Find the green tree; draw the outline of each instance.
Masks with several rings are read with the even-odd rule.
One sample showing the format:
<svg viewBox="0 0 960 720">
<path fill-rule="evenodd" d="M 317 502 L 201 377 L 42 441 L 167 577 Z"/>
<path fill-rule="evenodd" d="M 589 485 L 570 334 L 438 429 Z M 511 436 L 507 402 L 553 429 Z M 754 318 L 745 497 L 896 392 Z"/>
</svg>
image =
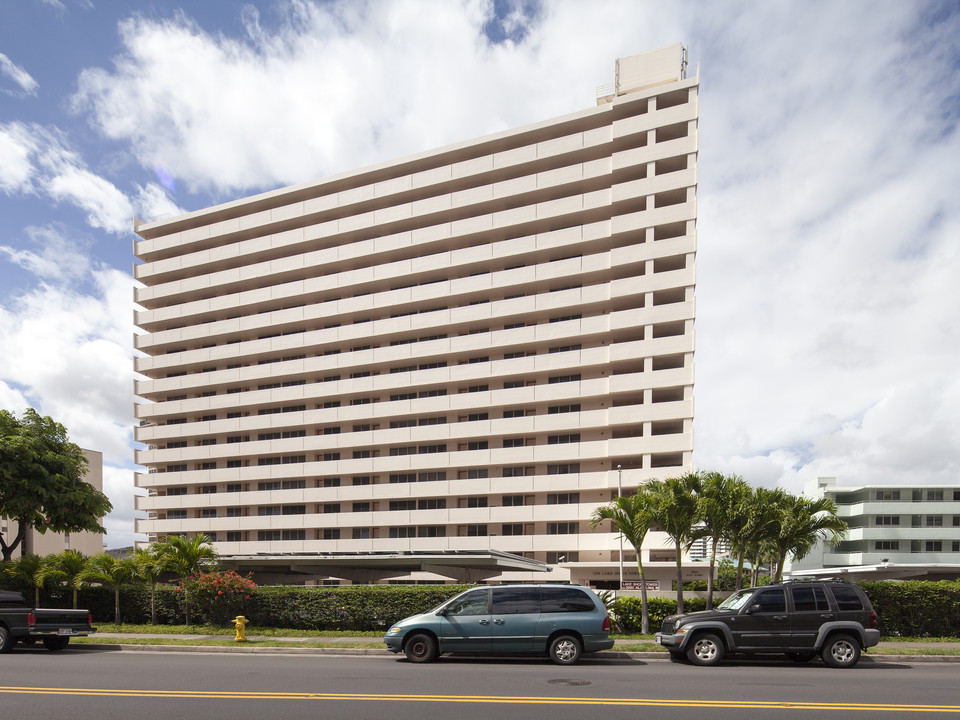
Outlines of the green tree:
<svg viewBox="0 0 960 720">
<path fill-rule="evenodd" d="M 694 529 L 700 520 L 700 508 L 697 498 L 702 486 L 702 474 L 695 472 L 681 476 L 652 481 L 645 486 L 652 495 L 654 510 L 654 522 L 675 544 L 677 600 L 678 613 L 683 613 L 682 555 L 688 550 L 694 539 Z"/>
<path fill-rule="evenodd" d="M 143 548 L 137 548 L 134 553 L 133 560 L 137 576 L 148 583 L 150 587 L 151 609 L 151 624 L 156 625 L 156 586 L 164 572 L 161 559 L 151 550 Z"/>
<path fill-rule="evenodd" d="M 43 574 L 44 560 L 41 556 L 34 554 L 28 554 L 6 564 L 4 570 L 7 575 L 21 588 L 32 588 L 34 593 L 34 606 L 38 607 L 40 603 L 40 589 L 45 585 Z"/>
<path fill-rule="evenodd" d="M 697 497 L 699 508 L 700 526 L 694 529 L 693 539 L 709 538 L 711 543 L 707 587 L 706 609 L 713 609 L 714 573 L 716 565 L 718 544 L 722 541 L 730 542 L 730 528 L 736 509 L 738 486 L 747 484 L 738 476 L 726 476 L 716 471 L 703 474 L 700 490 Z"/>
<path fill-rule="evenodd" d="M 120 605 L 120 589 L 123 584 L 129 583 L 135 575 L 136 567 L 133 558 L 117 559 L 106 553 L 101 553 L 88 560 L 83 573 L 83 580 L 89 583 L 96 583 L 113 589 L 115 604 L 115 623 L 121 624 Z"/>
<path fill-rule="evenodd" d="M 643 487 L 629 497 L 619 496 L 609 504 L 595 509 L 590 521 L 591 529 L 605 520 L 610 520 L 613 526 L 635 550 L 641 589 L 641 633 L 649 634 L 649 621 L 646 586 L 643 569 L 641 548 L 645 538 L 653 523 L 653 508 L 651 496 Z"/>
<path fill-rule="evenodd" d="M 4 560 L 9 561 L 30 527 L 40 532 L 105 532 L 100 519 L 113 509 L 106 496 L 84 480 L 86 459 L 81 449 L 69 440 L 65 428 L 48 417 L 43 417 L 29 407 L 21 417 L 0 409 L 0 515 L 16 521 L 17 531 L 13 538 L 0 536 L 0 551 Z"/>
<path fill-rule="evenodd" d="M 183 580 L 190 576 L 215 567 L 218 563 L 218 555 L 210 544 L 210 538 L 202 532 L 192 538 L 188 538 L 175 535 L 167 536 L 164 540 L 153 544 L 153 551 L 159 558 L 162 569 L 172 573 Z M 187 584 L 182 584 L 184 595 L 186 625 L 190 626 L 190 611 L 189 590 Z"/>
<path fill-rule="evenodd" d="M 778 583 L 782 578 L 783 568 L 788 554 L 797 559 L 803 558 L 819 540 L 836 540 L 845 536 L 848 527 L 846 522 L 837 515 L 838 509 L 833 500 L 825 497 L 814 500 L 808 498 L 786 495 L 782 500 L 778 508 L 779 512 L 778 533 L 770 538 L 770 547 L 776 563 L 776 574 L 774 580 Z"/>
<path fill-rule="evenodd" d="M 84 573 L 86 569 L 87 559 L 83 554 L 75 550 L 65 550 L 59 553 L 49 556 L 45 560 L 45 565 L 41 573 L 44 581 L 49 580 L 61 583 L 72 590 L 72 608 L 77 609 L 77 597 L 78 591 L 85 583 Z"/>
</svg>

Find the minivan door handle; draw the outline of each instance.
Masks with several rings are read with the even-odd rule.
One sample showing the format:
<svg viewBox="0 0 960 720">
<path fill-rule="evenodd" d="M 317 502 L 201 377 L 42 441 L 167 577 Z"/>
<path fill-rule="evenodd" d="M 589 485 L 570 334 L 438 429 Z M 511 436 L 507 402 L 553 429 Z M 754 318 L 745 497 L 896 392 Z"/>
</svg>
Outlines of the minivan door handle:
<svg viewBox="0 0 960 720">
<path fill-rule="evenodd" d="M 482 619 L 477 622 L 482 625 L 487 625 L 489 624 L 489 620 L 485 619 Z"/>
<path fill-rule="evenodd" d="M 498 619 L 494 619 L 494 624 L 499 625 L 503 625 L 505 621 L 503 619 L 497 618 Z"/>
</svg>

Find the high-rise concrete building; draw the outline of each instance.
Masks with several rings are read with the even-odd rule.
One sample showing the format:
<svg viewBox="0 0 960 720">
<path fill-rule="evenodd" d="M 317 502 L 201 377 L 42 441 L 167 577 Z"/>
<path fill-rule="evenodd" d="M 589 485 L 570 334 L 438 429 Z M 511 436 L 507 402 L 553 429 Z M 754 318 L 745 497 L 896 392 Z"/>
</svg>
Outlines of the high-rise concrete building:
<svg viewBox="0 0 960 720">
<path fill-rule="evenodd" d="M 140 473 L 139 530 L 152 541 L 174 533 L 209 533 L 225 558 L 357 553 L 501 551 L 548 563 L 553 579 L 612 580 L 619 562 L 617 536 L 605 525 L 592 532 L 587 521 L 595 508 L 649 480 L 691 470 L 693 415 L 698 79 L 686 76 L 684 50 L 678 45 L 617 61 L 616 83 L 599 90 L 595 108 L 160 221 L 136 224 L 137 336 L 136 384 Z M 654 532 L 647 560 L 672 560 L 672 552 Z"/>
</svg>

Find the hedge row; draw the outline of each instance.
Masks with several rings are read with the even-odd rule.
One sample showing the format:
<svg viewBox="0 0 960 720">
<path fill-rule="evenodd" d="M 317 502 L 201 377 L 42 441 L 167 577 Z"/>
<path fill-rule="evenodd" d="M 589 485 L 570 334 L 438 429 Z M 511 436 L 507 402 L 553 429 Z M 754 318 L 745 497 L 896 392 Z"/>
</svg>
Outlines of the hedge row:
<svg viewBox="0 0 960 720">
<path fill-rule="evenodd" d="M 383 630 L 395 621 L 432 607 L 466 588 L 462 585 L 371 585 L 334 587 L 257 587 L 245 602 L 244 613 L 254 626 L 338 631 Z M 881 631 L 888 636 L 960 637 L 960 581 L 876 581 L 860 583 L 880 617 Z M 121 594 L 122 620 L 129 623 L 148 623 L 150 619 L 150 592 L 144 584 L 123 587 Z M 157 621 L 161 624 L 183 624 L 184 612 L 182 594 L 169 585 L 158 585 L 156 595 Z M 106 588 L 94 587 L 80 590 L 79 605 L 90 610 L 96 622 L 113 622 L 113 592 Z M 635 633 L 641 628 L 640 598 L 620 597 L 613 602 L 611 610 L 622 632 Z M 647 604 L 651 631 L 658 630 L 665 616 L 676 613 L 676 600 L 652 596 Z M 71 607 L 71 593 L 65 589 L 42 592 L 41 604 L 50 607 Z M 687 612 L 705 609 L 705 600 L 688 596 L 683 603 Z M 193 609 L 193 621 L 199 624 L 207 621 L 200 610 Z M 25 593 L 29 603 L 33 593 Z"/>
</svg>

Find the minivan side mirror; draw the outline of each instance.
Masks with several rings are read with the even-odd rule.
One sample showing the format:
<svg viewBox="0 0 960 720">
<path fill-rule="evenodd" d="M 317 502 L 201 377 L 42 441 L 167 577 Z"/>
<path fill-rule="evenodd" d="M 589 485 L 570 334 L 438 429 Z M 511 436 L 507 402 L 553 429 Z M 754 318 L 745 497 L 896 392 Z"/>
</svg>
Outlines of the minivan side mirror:
<svg viewBox="0 0 960 720">
<path fill-rule="evenodd" d="M 447 615 L 447 609 L 445 608 L 440 608 L 436 613 L 437 616 L 439 616 L 443 617 Z"/>
</svg>

